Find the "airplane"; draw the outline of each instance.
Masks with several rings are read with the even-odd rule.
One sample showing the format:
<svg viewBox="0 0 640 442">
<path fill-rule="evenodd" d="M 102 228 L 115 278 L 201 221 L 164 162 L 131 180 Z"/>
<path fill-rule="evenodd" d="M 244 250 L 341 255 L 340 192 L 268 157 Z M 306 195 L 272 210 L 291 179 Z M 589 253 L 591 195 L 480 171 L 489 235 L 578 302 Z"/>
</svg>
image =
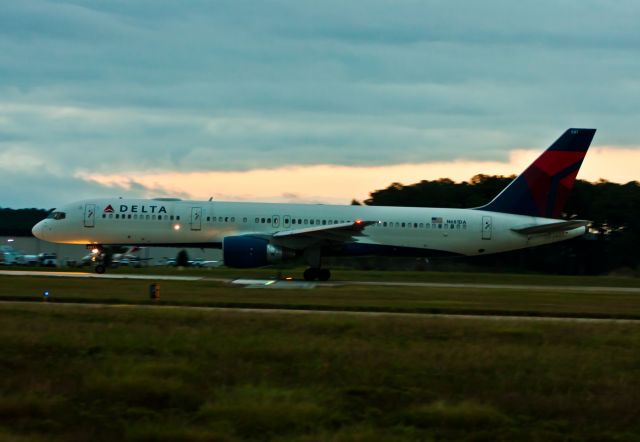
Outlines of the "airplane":
<svg viewBox="0 0 640 442">
<path fill-rule="evenodd" d="M 186 201 L 175 198 L 138 199 L 124 198 L 105 198 L 81 200 L 52 211 L 48 217 L 35 225 L 31 231 L 38 239 L 58 243 L 81 244 L 101 252 L 110 246 L 145 246 L 217 248 L 222 250 L 224 264 L 229 267 L 242 268 L 261 267 L 303 258 L 309 266 L 304 272 L 304 280 L 330 280 L 330 270 L 322 265 L 322 258 L 328 256 L 360 256 L 375 255 L 417 257 L 486 255 L 552 243 L 577 237 L 585 233 L 589 221 L 559 219 L 596 130 L 571 128 L 564 133 L 521 174 L 517 177 L 491 201 L 483 206 L 469 209 L 306 204 L 200 201 Z M 98 273 L 105 272 L 105 265 L 99 262 L 94 269 Z"/>
</svg>

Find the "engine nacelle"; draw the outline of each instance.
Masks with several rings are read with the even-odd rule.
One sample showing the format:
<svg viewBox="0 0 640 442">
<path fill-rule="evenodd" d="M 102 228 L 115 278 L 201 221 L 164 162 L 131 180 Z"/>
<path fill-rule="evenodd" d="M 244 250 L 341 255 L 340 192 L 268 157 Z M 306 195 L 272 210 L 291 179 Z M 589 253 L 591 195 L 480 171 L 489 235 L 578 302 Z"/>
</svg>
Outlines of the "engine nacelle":
<svg viewBox="0 0 640 442">
<path fill-rule="evenodd" d="M 229 267 L 244 268 L 259 267 L 284 261 L 286 259 L 295 257 L 295 251 L 278 246 L 270 244 L 267 239 L 246 235 L 248 236 L 237 236 L 225 237 L 223 240 L 223 256 L 224 264 Z"/>
</svg>

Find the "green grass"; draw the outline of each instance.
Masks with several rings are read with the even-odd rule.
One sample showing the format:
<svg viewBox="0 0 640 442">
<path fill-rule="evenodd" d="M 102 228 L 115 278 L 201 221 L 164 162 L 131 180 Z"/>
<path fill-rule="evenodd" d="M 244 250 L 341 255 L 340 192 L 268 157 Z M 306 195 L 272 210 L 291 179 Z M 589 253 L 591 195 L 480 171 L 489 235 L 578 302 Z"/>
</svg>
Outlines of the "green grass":
<svg viewBox="0 0 640 442">
<path fill-rule="evenodd" d="M 334 287 L 321 287 L 311 290 L 297 290 L 251 289 L 228 285 L 217 281 L 160 281 L 161 297 L 157 304 L 188 305 L 201 306 L 377 311 L 416 313 L 454 313 L 571 316 L 631 318 L 640 318 L 640 295 L 636 293 L 618 293 L 605 289 L 588 292 L 583 292 L 567 288 L 559 289 L 551 287 L 543 290 L 529 290 L 525 288 L 496 289 L 486 288 L 460 288 L 346 285 Z M 50 277 L 0 277 L 0 300 L 18 299 L 39 301 L 44 290 L 51 291 L 51 302 L 63 302 L 153 303 L 148 296 L 148 287 L 151 281 L 129 280 L 56 278 Z"/>
<path fill-rule="evenodd" d="M 0 313 L 0 439 L 10 441 L 79 440 L 112 441 L 206 441 L 210 440 L 339 441 L 634 441 L 640 437 L 640 326 L 631 324 L 602 324 L 459 320 L 440 318 L 351 317 L 331 315 L 296 315 L 129 308 L 3 304 Z"/>
</svg>

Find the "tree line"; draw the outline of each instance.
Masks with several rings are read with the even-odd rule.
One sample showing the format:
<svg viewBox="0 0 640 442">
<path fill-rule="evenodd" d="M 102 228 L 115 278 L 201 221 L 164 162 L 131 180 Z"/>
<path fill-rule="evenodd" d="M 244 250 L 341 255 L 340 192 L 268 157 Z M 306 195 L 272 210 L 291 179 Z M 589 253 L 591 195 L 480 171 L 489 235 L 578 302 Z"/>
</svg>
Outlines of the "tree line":
<svg viewBox="0 0 640 442">
<path fill-rule="evenodd" d="M 31 229 L 36 223 L 47 217 L 51 210 L 37 209 L 36 208 L 20 209 L 0 208 L 0 236 L 32 236 Z"/>
</svg>

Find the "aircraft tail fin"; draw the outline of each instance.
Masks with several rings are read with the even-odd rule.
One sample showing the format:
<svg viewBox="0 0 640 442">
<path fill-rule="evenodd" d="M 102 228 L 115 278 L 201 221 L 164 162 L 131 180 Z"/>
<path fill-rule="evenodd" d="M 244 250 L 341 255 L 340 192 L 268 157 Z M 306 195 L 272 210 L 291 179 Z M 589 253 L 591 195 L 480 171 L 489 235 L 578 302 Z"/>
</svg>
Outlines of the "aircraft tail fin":
<svg viewBox="0 0 640 442">
<path fill-rule="evenodd" d="M 596 131 L 595 129 L 586 129 L 570 128 L 559 138 L 521 174 L 515 179 L 499 194 L 490 203 L 475 209 L 529 216 L 552 218 L 559 218 L 568 198 L 583 160 Z"/>
</svg>

